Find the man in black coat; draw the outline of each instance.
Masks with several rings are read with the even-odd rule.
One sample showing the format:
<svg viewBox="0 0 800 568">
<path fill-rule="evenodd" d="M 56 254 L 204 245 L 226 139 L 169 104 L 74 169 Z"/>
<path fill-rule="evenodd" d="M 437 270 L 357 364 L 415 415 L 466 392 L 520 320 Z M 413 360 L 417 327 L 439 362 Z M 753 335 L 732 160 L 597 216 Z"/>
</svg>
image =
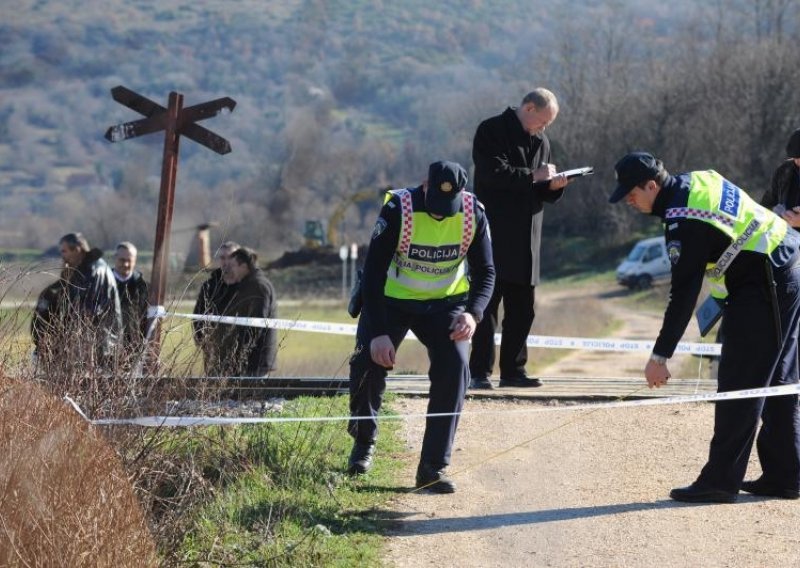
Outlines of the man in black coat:
<svg viewBox="0 0 800 568">
<path fill-rule="evenodd" d="M 500 353 L 500 386 L 533 387 L 542 385 L 538 379 L 527 377 L 525 369 L 527 361 L 527 337 L 534 319 L 534 292 L 539 280 L 539 257 L 543 206 L 545 202 L 553 203 L 561 197 L 568 182 L 566 176 L 557 174 L 551 160 L 550 143 L 543 130 L 555 120 L 559 110 L 557 99 L 548 89 L 537 88 L 524 97 L 519 108 L 508 107 L 502 114 L 483 121 L 477 129 L 473 143 L 474 179 L 474 193 L 485 206 L 490 225 L 493 255 L 497 277 L 492 298 L 473 338 L 470 360 L 471 388 L 492 389 L 490 378 L 495 364 L 494 334 L 497 328 L 499 303 L 503 300 L 504 312 Z"/>
<path fill-rule="evenodd" d="M 232 253 L 239 249 L 240 245 L 233 241 L 225 241 L 219 246 L 216 257 L 220 267 L 213 270 L 206 281 L 202 284 L 194 308 L 193 313 L 197 315 L 222 315 L 230 300 L 231 289 L 225 282 L 224 277 L 230 270 L 230 260 Z M 204 361 L 204 368 L 207 375 L 213 376 L 212 370 L 213 364 L 211 360 L 215 351 L 211 337 L 217 324 L 204 321 L 193 321 L 193 327 L 195 344 L 202 350 Z"/>
<path fill-rule="evenodd" d="M 138 251 L 134 244 L 124 240 L 118 244 L 115 253 L 115 266 L 113 271 L 119 293 L 122 314 L 123 328 L 123 341 L 124 351 L 128 356 L 138 352 L 143 345 L 146 332 L 148 297 L 148 286 L 140 271 L 135 270 Z"/>
<path fill-rule="evenodd" d="M 218 324 L 211 333 L 209 349 L 212 354 L 207 371 L 210 376 L 223 376 L 228 377 L 243 376 L 262 377 L 267 376 L 275 369 L 277 354 L 277 334 L 274 328 L 264 328 L 240 325 Z M 273 287 L 267 276 L 256 266 L 257 254 L 246 247 L 241 247 L 231 253 L 228 269 L 224 277 L 230 293 L 228 302 L 221 315 L 235 317 L 260 318 L 277 318 L 277 304 Z"/>
<path fill-rule="evenodd" d="M 800 129 L 794 131 L 790 137 L 786 146 L 786 153 L 787 159 L 777 168 L 772 177 L 770 189 L 766 191 L 761 200 L 761 205 L 770 209 L 780 216 L 792 227 L 797 231 L 800 231 Z"/>
</svg>

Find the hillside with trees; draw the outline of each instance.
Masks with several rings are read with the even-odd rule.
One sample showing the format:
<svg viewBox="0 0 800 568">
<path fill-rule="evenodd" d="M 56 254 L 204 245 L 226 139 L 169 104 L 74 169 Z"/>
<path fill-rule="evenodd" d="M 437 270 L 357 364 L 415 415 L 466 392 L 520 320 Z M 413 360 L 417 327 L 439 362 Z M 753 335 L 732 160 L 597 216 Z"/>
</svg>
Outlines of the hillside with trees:
<svg viewBox="0 0 800 568">
<path fill-rule="evenodd" d="M 676 0 L 668 5 L 654 0 L 566 1 L 545 4 L 521 0 L 446 0 L 434 3 L 417 0 L 285 0 L 275 1 L 171 0 L 20 0 L 4 10 L 0 37 L 0 247 L 48 247 L 66 231 L 83 230 L 95 244 L 107 247 L 124 238 L 152 246 L 163 138 L 157 134 L 111 145 L 102 137 L 108 126 L 140 118 L 111 99 L 110 88 L 121 84 L 164 105 L 171 90 L 185 94 L 185 106 L 228 95 L 239 103 L 234 111 L 203 124 L 232 142 L 233 153 L 221 157 L 187 140 L 182 141 L 174 221 L 175 230 L 210 221 L 221 223 L 214 239 L 233 238 L 254 246 L 268 258 L 300 246 L 305 219 L 326 219 L 357 191 L 418 183 L 433 159 L 453 159 L 471 167 L 471 141 L 478 121 L 516 103 L 533 86 L 547 86 L 559 96 L 562 112 L 549 133 L 560 168 L 594 165 L 597 175 L 578 181 L 545 217 L 545 229 L 551 236 L 586 237 L 603 244 L 624 242 L 633 230 L 653 224 L 605 201 L 613 185 L 613 162 L 628 150 L 647 149 L 660 156 L 672 171 L 713 167 L 758 197 L 781 159 L 787 135 L 800 125 L 800 80 L 798 76 L 800 19 L 796 0 Z M 340 238 L 366 242 L 378 205 L 378 200 L 348 207 Z"/>
</svg>

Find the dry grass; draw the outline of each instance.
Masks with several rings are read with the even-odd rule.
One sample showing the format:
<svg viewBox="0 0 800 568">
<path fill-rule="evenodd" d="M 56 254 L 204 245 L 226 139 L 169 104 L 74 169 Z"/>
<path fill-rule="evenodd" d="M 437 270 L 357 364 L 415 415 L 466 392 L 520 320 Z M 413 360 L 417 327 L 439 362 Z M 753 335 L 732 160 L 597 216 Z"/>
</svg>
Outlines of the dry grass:
<svg viewBox="0 0 800 568">
<path fill-rule="evenodd" d="M 157 562 L 155 547 L 142 511 L 127 476 L 115 452 L 103 438 L 61 400 L 31 382 L 1 377 L 0 383 L 0 566 L 155 566 Z"/>
</svg>

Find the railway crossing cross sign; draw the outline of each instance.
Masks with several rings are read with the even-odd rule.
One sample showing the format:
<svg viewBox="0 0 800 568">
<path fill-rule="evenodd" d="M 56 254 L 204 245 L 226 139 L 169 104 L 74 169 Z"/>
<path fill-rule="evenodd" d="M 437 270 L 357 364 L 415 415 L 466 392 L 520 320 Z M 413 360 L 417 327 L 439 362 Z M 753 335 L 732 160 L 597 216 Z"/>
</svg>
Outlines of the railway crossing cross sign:
<svg viewBox="0 0 800 568">
<path fill-rule="evenodd" d="M 231 151 L 230 142 L 196 123 L 224 112 L 232 112 L 237 103 L 232 99 L 225 97 L 184 108 L 182 94 L 170 91 L 167 108 L 123 86 L 111 88 L 112 99 L 142 115 L 146 118 L 109 127 L 104 137 L 111 142 L 117 142 L 163 130 L 165 134 L 159 199 L 149 302 L 151 306 L 161 306 L 164 300 L 169 253 L 169 242 L 174 204 L 174 196 L 180 136 L 184 136 L 223 156 Z M 156 326 L 152 344 L 157 357 L 159 346 L 160 326 Z"/>
</svg>

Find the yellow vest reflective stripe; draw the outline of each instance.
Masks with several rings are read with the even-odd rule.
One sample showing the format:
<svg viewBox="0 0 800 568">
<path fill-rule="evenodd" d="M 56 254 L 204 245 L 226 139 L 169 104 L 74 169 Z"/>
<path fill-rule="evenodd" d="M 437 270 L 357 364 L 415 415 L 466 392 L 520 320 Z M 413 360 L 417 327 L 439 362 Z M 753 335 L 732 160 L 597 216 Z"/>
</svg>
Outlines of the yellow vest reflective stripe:
<svg viewBox="0 0 800 568">
<path fill-rule="evenodd" d="M 689 197 L 686 207 L 666 209 L 665 222 L 677 218 L 687 218 L 699 220 L 710 224 L 731 238 L 733 245 L 724 252 L 717 263 L 708 263 L 706 275 L 710 284 L 712 296 L 723 300 L 727 295 L 724 280 L 724 271 L 733 259 L 733 255 L 743 250 L 769 255 L 779 246 L 788 231 L 788 225 L 785 221 L 757 203 L 745 192 L 713 170 L 691 172 Z"/>
<path fill-rule="evenodd" d="M 388 297 L 399 299 L 427 300 L 438 299 L 465 294 L 469 289 L 465 259 L 467 251 L 474 237 L 476 220 L 474 211 L 475 199 L 473 194 L 463 191 L 463 210 L 453 216 L 438 220 L 432 218 L 427 212 L 414 212 L 409 189 L 402 189 L 389 192 L 398 196 L 401 206 L 401 225 L 397 248 L 388 272 L 384 293 Z"/>
</svg>

